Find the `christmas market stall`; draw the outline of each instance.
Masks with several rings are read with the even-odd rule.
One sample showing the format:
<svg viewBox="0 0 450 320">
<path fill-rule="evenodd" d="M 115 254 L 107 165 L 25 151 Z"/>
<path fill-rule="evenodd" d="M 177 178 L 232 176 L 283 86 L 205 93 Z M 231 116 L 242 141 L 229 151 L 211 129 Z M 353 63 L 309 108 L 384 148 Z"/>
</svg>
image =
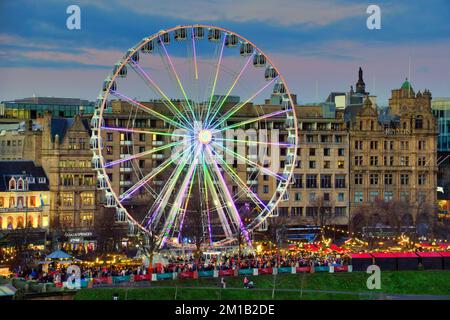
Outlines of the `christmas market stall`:
<svg viewBox="0 0 450 320">
<path fill-rule="evenodd" d="M 369 266 L 373 264 L 373 257 L 368 253 L 350 253 L 349 255 L 351 259 L 351 264 L 354 272 L 355 271 L 366 271 L 368 266 Z"/>
<path fill-rule="evenodd" d="M 397 255 L 396 253 L 386 252 L 376 252 L 372 253 L 372 255 L 375 259 L 375 264 L 380 267 L 381 271 L 388 270 L 397 270 Z"/>
<path fill-rule="evenodd" d="M 440 252 L 440 253 L 443 258 L 443 268 L 447 270 L 450 270 L 450 252 L 446 251 L 448 252 Z"/>
<path fill-rule="evenodd" d="M 417 254 L 420 258 L 422 265 L 425 270 L 438 270 L 443 269 L 443 258 L 441 254 L 438 253 L 440 252 L 434 252 L 430 251 L 428 252 L 417 252 Z"/>
<path fill-rule="evenodd" d="M 418 269 L 419 261 L 419 257 L 413 252 L 398 252 L 400 253 L 395 253 L 395 255 L 397 259 L 397 269 L 400 270 L 416 270 Z"/>
</svg>

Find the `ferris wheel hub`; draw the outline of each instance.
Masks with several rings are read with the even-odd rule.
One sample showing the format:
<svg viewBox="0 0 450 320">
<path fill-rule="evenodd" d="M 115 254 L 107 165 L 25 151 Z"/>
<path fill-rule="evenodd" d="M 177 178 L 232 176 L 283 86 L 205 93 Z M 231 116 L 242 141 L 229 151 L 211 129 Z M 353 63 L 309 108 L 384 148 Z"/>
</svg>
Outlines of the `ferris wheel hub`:
<svg viewBox="0 0 450 320">
<path fill-rule="evenodd" d="M 210 143 L 211 143 L 212 139 L 212 133 L 211 131 L 206 129 L 203 129 L 199 131 L 198 136 L 198 141 L 203 144 L 206 145 Z"/>
</svg>

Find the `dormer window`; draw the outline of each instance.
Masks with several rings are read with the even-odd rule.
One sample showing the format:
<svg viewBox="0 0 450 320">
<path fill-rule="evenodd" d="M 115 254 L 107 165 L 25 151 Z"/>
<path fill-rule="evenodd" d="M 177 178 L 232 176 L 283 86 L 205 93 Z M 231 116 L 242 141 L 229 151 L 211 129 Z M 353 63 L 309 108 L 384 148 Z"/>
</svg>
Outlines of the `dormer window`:
<svg viewBox="0 0 450 320">
<path fill-rule="evenodd" d="M 35 183 L 35 178 L 33 177 L 28 177 L 28 183 Z"/>
<path fill-rule="evenodd" d="M 11 178 L 9 182 L 9 190 L 15 190 L 16 188 L 16 180 L 13 178 Z"/>
<path fill-rule="evenodd" d="M 24 190 L 24 180 L 21 178 L 19 178 L 17 184 L 17 190 Z"/>
<path fill-rule="evenodd" d="M 38 183 L 42 184 L 46 183 L 46 178 L 44 177 L 39 177 L 38 179 Z"/>
</svg>

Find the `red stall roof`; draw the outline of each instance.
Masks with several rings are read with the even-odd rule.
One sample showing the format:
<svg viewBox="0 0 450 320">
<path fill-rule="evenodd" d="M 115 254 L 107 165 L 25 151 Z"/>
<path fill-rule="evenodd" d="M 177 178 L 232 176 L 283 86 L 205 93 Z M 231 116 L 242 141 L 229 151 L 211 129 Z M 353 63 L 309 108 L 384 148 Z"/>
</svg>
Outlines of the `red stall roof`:
<svg viewBox="0 0 450 320">
<path fill-rule="evenodd" d="M 434 258 L 434 257 L 438 258 L 443 257 L 438 253 L 440 252 L 417 252 L 417 254 L 419 257 L 430 258 Z"/>
<path fill-rule="evenodd" d="M 353 253 L 349 254 L 352 259 L 372 259 L 372 256 L 368 253 Z"/>
<path fill-rule="evenodd" d="M 439 252 L 441 256 L 446 257 L 450 257 L 450 252 Z"/>
<path fill-rule="evenodd" d="M 397 252 L 399 253 L 394 253 L 395 255 L 395 257 L 400 258 L 418 258 L 418 256 L 413 252 Z"/>
<path fill-rule="evenodd" d="M 395 258 L 398 256 L 394 253 L 386 252 L 376 252 L 372 253 L 372 256 L 376 258 Z"/>
</svg>

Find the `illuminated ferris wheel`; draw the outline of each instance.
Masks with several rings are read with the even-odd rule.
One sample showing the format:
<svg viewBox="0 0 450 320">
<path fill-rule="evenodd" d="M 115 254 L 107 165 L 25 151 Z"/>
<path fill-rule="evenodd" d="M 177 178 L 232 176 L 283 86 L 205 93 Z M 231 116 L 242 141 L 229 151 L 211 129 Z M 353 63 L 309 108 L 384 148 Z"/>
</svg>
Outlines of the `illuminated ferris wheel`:
<svg viewBox="0 0 450 320">
<path fill-rule="evenodd" d="M 105 190 L 105 205 L 116 210 L 115 221 L 128 223 L 130 231 L 156 238 L 158 248 L 184 245 L 196 227 L 203 246 L 212 247 L 230 244 L 240 236 L 250 242 L 252 231 L 261 226 L 269 216 L 274 215 L 278 203 L 287 199 L 287 191 L 296 159 L 297 133 L 297 122 L 293 100 L 283 77 L 268 57 L 250 41 L 235 33 L 218 27 L 203 25 L 190 25 L 163 30 L 144 39 L 129 50 L 115 65 L 112 72 L 104 81 L 91 122 L 92 131 L 91 146 L 94 153 L 92 163 L 97 172 L 99 188 Z M 115 158 L 106 150 L 108 143 L 105 137 L 115 133 L 120 138 L 121 154 Z M 112 184 L 111 173 L 115 167 L 128 168 L 130 172 L 123 186 Z M 118 119 L 109 109 L 114 100 L 127 105 L 125 119 Z M 149 120 L 141 121 L 142 115 L 146 115 Z M 151 144 L 142 144 L 151 139 Z"/>
</svg>

